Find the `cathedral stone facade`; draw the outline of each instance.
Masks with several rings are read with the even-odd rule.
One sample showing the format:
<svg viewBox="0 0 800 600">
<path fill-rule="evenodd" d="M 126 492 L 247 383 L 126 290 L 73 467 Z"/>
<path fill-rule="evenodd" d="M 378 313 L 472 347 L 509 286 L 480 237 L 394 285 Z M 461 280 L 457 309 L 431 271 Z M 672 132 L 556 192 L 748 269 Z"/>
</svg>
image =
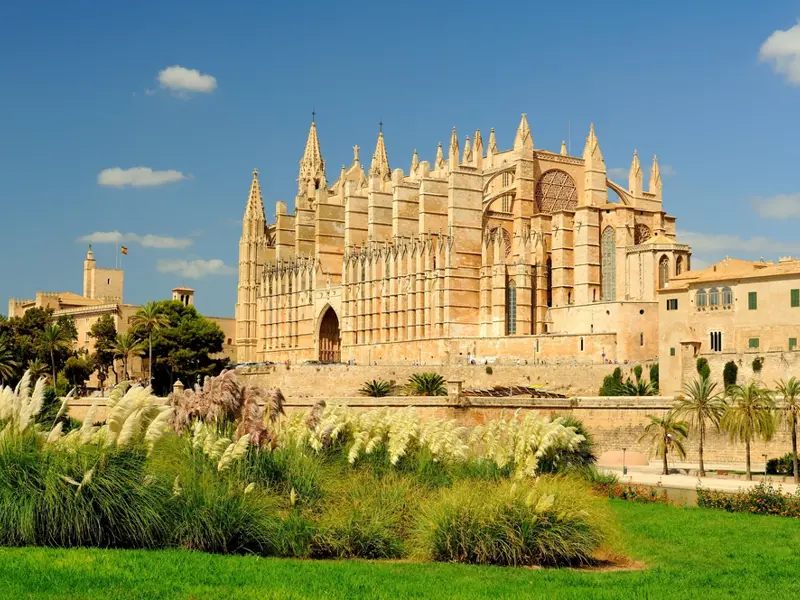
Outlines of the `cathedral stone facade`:
<svg viewBox="0 0 800 600">
<path fill-rule="evenodd" d="M 470 361 L 585 362 L 643 360 L 655 357 L 658 349 L 657 290 L 667 285 L 670 277 L 689 269 L 690 248 L 675 241 L 675 221 L 662 208 L 662 183 L 657 160 L 653 160 L 647 192 L 638 155 L 634 153 L 627 187 L 610 182 L 595 130 L 591 128 L 581 157 L 570 156 L 563 142 L 559 153 L 536 149 L 528 121 L 523 114 L 511 149 L 500 151 L 492 129 L 485 144 L 480 130 L 460 141 L 454 128 L 446 153 L 440 142 L 434 162 L 420 161 L 415 150 L 408 172 L 390 167 L 382 130 L 368 169 L 363 168 L 356 145 L 351 166 L 343 166 L 335 182 L 328 183 L 316 127 L 312 121 L 300 168 L 293 214 L 282 201 L 276 204 L 276 222 L 267 224 L 257 173 L 253 174 L 240 243 L 237 321 L 237 358 L 240 363 L 295 361 L 448 364 Z M 609 188 L 616 194 L 615 202 L 609 202 Z"/>
</svg>

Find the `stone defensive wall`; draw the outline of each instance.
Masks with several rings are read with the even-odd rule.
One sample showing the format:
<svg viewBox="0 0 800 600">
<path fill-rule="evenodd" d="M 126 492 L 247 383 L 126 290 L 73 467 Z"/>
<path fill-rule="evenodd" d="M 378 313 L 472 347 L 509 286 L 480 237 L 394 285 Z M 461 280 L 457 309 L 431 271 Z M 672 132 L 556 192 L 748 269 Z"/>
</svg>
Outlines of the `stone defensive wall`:
<svg viewBox="0 0 800 600">
<path fill-rule="evenodd" d="M 662 417 L 674 404 L 673 397 L 613 397 L 579 396 L 561 399 L 544 398 L 540 399 L 523 398 L 469 397 L 465 396 L 415 397 L 404 396 L 377 398 L 345 396 L 311 397 L 286 396 L 286 413 L 309 409 L 322 398 L 329 404 L 343 404 L 358 410 L 386 408 L 401 408 L 412 405 L 422 418 L 437 418 L 454 419 L 465 425 L 475 425 L 503 417 L 509 418 L 518 409 L 522 415 L 530 410 L 543 415 L 571 415 L 582 421 L 593 438 L 598 456 L 607 451 L 625 449 L 649 455 L 650 447 L 648 441 L 638 442 L 651 415 Z M 729 437 L 709 426 L 704 453 L 707 464 L 743 465 L 745 461 L 744 444 L 730 442 Z M 783 455 L 791 449 L 790 433 L 783 422 L 771 442 L 754 441 L 751 450 L 751 458 L 754 471 L 763 467 L 763 453 L 771 458 Z M 91 398 L 82 398 L 70 402 L 70 415 L 82 420 L 91 405 Z M 692 431 L 686 443 L 687 462 L 697 462 L 697 437 Z M 97 415 L 98 421 L 105 419 L 106 411 L 101 409 Z M 657 457 L 651 456 L 651 461 L 658 461 Z"/>
</svg>

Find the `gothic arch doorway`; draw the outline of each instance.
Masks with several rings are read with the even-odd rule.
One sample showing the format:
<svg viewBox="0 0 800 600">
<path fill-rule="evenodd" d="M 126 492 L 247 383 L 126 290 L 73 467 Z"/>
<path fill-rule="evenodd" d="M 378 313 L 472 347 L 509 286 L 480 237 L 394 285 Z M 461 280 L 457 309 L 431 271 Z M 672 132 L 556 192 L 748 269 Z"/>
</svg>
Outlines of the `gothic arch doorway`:
<svg viewBox="0 0 800 600">
<path fill-rule="evenodd" d="M 328 306 L 325 310 L 320 322 L 319 333 L 319 352 L 318 361 L 325 363 L 333 363 L 340 362 L 341 338 L 338 318 L 332 307 Z"/>
</svg>

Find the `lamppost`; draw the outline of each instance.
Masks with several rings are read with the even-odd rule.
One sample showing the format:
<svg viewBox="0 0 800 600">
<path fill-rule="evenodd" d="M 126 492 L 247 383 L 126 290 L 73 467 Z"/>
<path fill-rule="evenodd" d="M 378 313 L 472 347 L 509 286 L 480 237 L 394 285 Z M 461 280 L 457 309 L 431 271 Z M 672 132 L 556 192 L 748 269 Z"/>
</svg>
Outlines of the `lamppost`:
<svg viewBox="0 0 800 600">
<path fill-rule="evenodd" d="M 623 471 L 623 475 L 627 475 L 627 471 L 626 460 L 625 461 L 626 455 L 626 447 L 622 447 L 623 454 L 622 461 Z"/>
<path fill-rule="evenodd" d="M 764 481 L 766 484 L 767 478 L 767 460 L 768 456 L 765 452 L 762 456 L 764 460 Z"/>
</svg>

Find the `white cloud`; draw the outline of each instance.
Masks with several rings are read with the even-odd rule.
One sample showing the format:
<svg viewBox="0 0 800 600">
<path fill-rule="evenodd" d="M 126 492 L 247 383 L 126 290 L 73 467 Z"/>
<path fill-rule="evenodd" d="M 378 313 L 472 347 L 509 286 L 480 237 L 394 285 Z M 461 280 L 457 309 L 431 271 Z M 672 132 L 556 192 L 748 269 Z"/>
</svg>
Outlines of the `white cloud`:
<svg viewBox="0 0 800 600">
<path fill-rule="evenodd" d="M 79 242 L 99 244 L 138 244 L 144 247 L 164 249 L 176 249 L 189 247 L 193 243 L 191 239 L 183 238 L 179 238 L 149 234 L 141 235 L 134 233 L 122 233 L 118 231 L 112 231 L 108 232 L 96 232 L 83 236 L 78 239 Z"/>
<path fill-rule="evenodd" d="M 762 62 L 771 62 L 774 70 L 785 77 L 787 82 L 795 86 L 800 85 L 800 23 L 787 30 L 775 30 L 762 45 L 759 52 L 759 57 Z"/>
<path fill-rule="evenodd" d="M 768 258 L 775 255 L 800 254 L 800 241 L 781 242 L 762 236 L 757 236 L 745 239 L 735 235 L 725 234 L 706 234 L 694 232 L 680 231 L 676 234 L 678 242 L 691 245 L 693 252 L 704 258 L 708 255 L 722 255 L 729 254 L 736 257 L 741 257 L 746 254 L 751 256 L 756 255 Z"/>
<path fill-rule="evenodd" d="M 670 165 L 660 165 L 660 173 L 662 177 L 671 177 L 677 174 L 676 170 Z"/>
<path fill-rule="evenodd" d="M 628 181 L 628 179 L 630 168 L 609 168 L 607 173 L 612 179 Z M 671 165 L 659 165 L 661 177 L 671 177 L 677 174 L 676 170 Z"/>
<path fill-rule="evenodd" d="M 209 93 L 213 92 L 217 87 L 217 81 L 215 77 L 207 74 L 201 74 L 199 70 L 186 68 L 178 65 L 173 65 L 160 71 L 158 75 L 158 80 L 161 87 L 178 92 L 186 92 Z"/>
<path fill-rule="evenodd" d="M 203 259 L 187 260 L 159 259 L 156 265 L 156 269 L 161 273 L 166 273 L 177 274 L 190 279 L 201 279 L 207 276 L 224 276 L 235 275 L 237 271 L 235 267 L 227 265 L 220 259 L 201 260 Z"/>
<path fill-rule="evenodd" d="M 780 194 L 775 196 L 764 198 L 755 198 L 752 205 L 762 219 L 777 219 L 800 218 L 800 192 L 793 194 Z"/>
<path fill-rule="evenodd" d="M 122 188 L 126 186 L 137 187 L 152 187 L 181 181 L 190 178 L 190 176 L 175 170 L 155 171 L 147 167 L 135 167 L 127 169 L 123 169 L 119 167 L 105 169 L 98 174 L 97 181 L 98 185 Z"/>
<path fill-rule="evenodd" d="M 629 169 L 625 168 L 612 168 L 607 170 L 607 174 L 613 178 L 622 180 L 628 178 L 629 173 Z"/>
</svg>

